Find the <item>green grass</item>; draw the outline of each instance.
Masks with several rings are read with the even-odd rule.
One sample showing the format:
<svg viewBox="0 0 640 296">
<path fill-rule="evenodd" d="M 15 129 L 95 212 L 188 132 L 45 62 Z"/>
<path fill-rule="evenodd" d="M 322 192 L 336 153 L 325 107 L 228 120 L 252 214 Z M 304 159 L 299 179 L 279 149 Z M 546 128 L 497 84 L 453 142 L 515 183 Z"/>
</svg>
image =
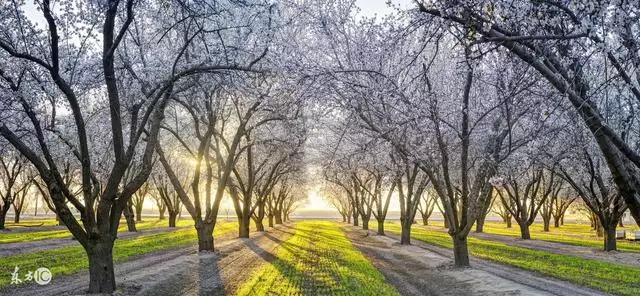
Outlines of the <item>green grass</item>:
<svg viewBox="0 0 640 296">
<path fill-rule="evenodd" d="M 61 230 L 51 230 L 39 231 L 21 232 L 11 233 L 13 232 L 4 233 L 0 233 L 0 244 L 35 241 L 40 240 L 62 238 L 71 238 L 71 233 L 66 228 Z M 145 220 L 141 222 L 138 222 L 136 226 L 138 230 L 142 230 L 160 227 L 168 227 L 168 220 L 162 220 L 154 219 L 152 220 Z M 182 219 L 176 221 L 176 226 L 181 227 L 193 225 L 193 219 Z M 126 221 L 122 220 L 119 227 L 118 231 L 122 232 L 127 230 Z M 33 222 L 36 225 L 44 222 L 39 222 L 37 223 Z M 39 221 L 45 221 L 44 219 Z M 29 223 L 32 223 L 30 220 Z"/>
<path fill-rule="evenodd" d="M 385 282 L 384 277 L 349 241 L 336 223 L 316 221 L 305 221 L 296 224 L 294 235 L 280 245 L 276 252 L 276 260 L 259 268 L 246 283 L 238 289 L 238 295 L 399 295 L 395 288 Z"/>
<path fill-rule="evenodd" d="M 6 228 L 15 228 L 23 226 L 53 226 L 58 225 L 58 222 L 54 219 L 22 219 L 20 223 L 14 223 L 12 218 L 9 217 L 5 223 Z"/>
<path fill-rule="evenodd" d="M 543 232 L 543 225 L 539 223 L 534 223 L 530 228 L 532 239 L 588 247 L 602 249 L 604 238 L 596 236 L 594 231 L 590 231 L 590 226 L 585 224 L 569 224 L 556 228 L 551 228 L 549 232 Z M 516 224 L 513 228 L 506 228 L 505 224 L 493 223 L 486 223 L 484 230 L 486 233 L 510 236 L 519 237 L 521 232 Z M 617 240 L 617 247 L 619 251 L 640 252 L 640 243 L 633 242 L 622 240 Z M 633 226 L 619 229 L 634 229 Z"/>
<path fill-rule="evenodd" d="M 53 275 L 53 279 L 58 276 L 65 275 L 80 271 L 88 268 L 88 260 L 85 252 L 81 245 L 59 248 L 43 251 L 6 257 L 0 260 L 0 288 L 8 286 L 11 279 L 10 275 L 13 271 L 15 266 L 20 267 L 20 272 L 23 278 L 26 272 L 35 270 L 40 267 L 46 267 L 50 269 Z M 180 229 L 170 232 L 144 235 L 128 240 L 116 240 L 113 252 L 113 259 L 117 262 L 126 261 L 134 256 L 157 251 L 194 244 L 198 241 L 194 227 Z M 228 223 L 218 223 L 214 232 L 214 236 L 219 236 L 237 230 L 237 222 L 230 222 Z"/>
<path fill-rule="evenodd" d="M 543 223 L 535 223 L 530 226 L 531 238 L 535 240 L 539 240 L 557 243 L 602 249 L 604 242 L 604 237 L 597 237 L 595 233 L 588 224 L 566 224 L 558 228 L 551 227 L 549 232 L 543 232 Z M 506 224 L 502 223 L 486 221 L 484 228 L 484 233 L 516 237 L 520 237 L 520 229 L 514 221 L 512 228 L 506 228 Z M 617 240 L 617 247 L 619 251 L 635 252 L 640 253 L 640 243 L 623 240 Z M 429 229 L 446 232 L 441 221 L 430 221 Z M 618 228 L 618 230 L 636 230 L 640 229 L 636 225 L 628 226 L 623 228 Z"/>
<path fill-rule="evenodd" d="M 548 276 L 568 281 L 607 292 L 622 295 L 640 295 L 640 268 L 596 260 L 586 259 L 579 257 L 555 254 L 549 252 L 533 250 L 512 246 L 502 243 L 470 237 L 468 241 L 470 254 L 473 256 L 539 273 Z M 421 227 L 412 227 L 412 238 L 434 245 L 446 248 L 452 248 L 452 240 L 448 234 L 440 231 L 429 231 Z M 390 233 L 399 234 L 401 230 L 399 223 L 386 223 L 385 228 Z"/>
</svg>

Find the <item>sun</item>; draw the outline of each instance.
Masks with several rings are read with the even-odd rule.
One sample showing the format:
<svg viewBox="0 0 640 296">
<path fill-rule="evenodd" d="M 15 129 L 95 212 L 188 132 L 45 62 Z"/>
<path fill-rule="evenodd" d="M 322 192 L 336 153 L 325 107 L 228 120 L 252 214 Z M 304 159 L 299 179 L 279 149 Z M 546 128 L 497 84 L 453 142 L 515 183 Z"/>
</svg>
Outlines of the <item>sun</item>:
<svg viewBox="0 0 640 296">
<path fill-rule="evenodd" d="M 320 194 L 318 191 L 314 190 L 308 193 L 307 202 L 304 207 L 305 209 L 310 210 L 324 210 L 330 208 L 329 204 L 326 201 Z"/>
</svg>

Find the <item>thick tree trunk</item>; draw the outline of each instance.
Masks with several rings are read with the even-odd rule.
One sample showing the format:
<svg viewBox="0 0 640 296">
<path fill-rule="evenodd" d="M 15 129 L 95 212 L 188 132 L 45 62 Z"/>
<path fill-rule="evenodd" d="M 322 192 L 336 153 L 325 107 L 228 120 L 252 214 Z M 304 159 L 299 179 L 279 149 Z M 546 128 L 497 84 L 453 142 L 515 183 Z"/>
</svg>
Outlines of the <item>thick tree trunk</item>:
<svg viewBox="0 0 640 296">
<path fill-rule="evenodd" d="M 468 252 L 467 239 L 465 236 L 464 238 L 457 236 L 453 236 L 454 254 L 454 265 L 457 267 L 466 267 L 470 266 L 469 256 Z"/>
<path fill-rule="evenodd" d="M 423 214 L 422 218 L 423 224 L 424 226 L 428 226 L 429 224 L 429 217 L 425 217 Z"/>
<path fill-rule="evenodd" d="M 560 225 L 564 225 L 564 215 L 565 217 L 564 213 L 560 218 Z"/>
<path fill-rule="evenodd" d="M 544 223 L 543 230 L 545 232 L 549 232 L 550 230 L 550 217 L 548 218 L 543 218 L 543 225 Z"/>
<path fill-rule="evenodd" d="M 598 237 L 603 237 L 604 235 L 604 231 L 602 226 L 600 222 L 598 220 L 595 225 L 596 235 Z"/>
<path fill-rule="evenodd" d="M 359 216 L 356 212 L 353 216 L 353 225 L 355 226 L 359 226 Z"/>
<path fill-rule="evenodd" d="M 4 230 L 5 228 L 6 212 L 2 211 L 0 211 L 0 230 Z"/>
<path fill-rule="evenodd" d="M 377 227 L 377 234 L 380 235 L 385 235 L 384 224 L 384 219 L 377 219 L 378 226 Z"/>
<path fill-rule="evenodd" d="M 275 216 L 275 224 L 283 224 L 282 218 L 281 211 L 276 211 L 274 218 Z"/>
<path fill-rule="evenodd" d="M 14 211 L 14 223 L 18 224 L 19 222 L 20 224 L 20 217 L 21 213 L 18 211 Z"/>
<path fill-rule="evenodd" d="M 248 215 L 242 215 L 242 216 L 239 220 L 239 237 L 242 238 L 249 238 L 250 219 Z"/>
<path fill-rule="evenodd" d="M 165 219 L 165 215 L 166 209 L 164 210 L 160 210 L 159 208 L 159 220 L 163 220 Z"/>
<path fill-rule="evenodd" d="M 444 228 L 447 229 L 449 228 L 449 222 L 447 218 L 445 216 L 444 219 Z"/>
<path fill-rule="evenodd" d="M 209 251 L 214 252 L 213 230 L 214 226 L 212 223 L 205 223 L 203 222 L 196 225 L 196 227 L 198 238 L 199 251 Z"/>
<path fill-rule="evenodd" d="M 530 233 L 529 226 L 526 222 L 521 222 L 523 223 L 519 223 L 521 234 L 521 238 L 526 240 L 527 239 L 531 239 Z"/>
<path fill-rule="evenodd" d="M 342 218 L 342 222 L 345 223 L 347 221 L 346 217 L 347 216 L 341 213 Z"/>
<path fill-rule="evenodd" d="M 87 253 L 89 261 L 89 271 L 90 279 L 88 292 L 91 294 L 111 294 L 116 288 L 112 253 L 113 249 L 113 241 L 89 241 L 87 249 Z"/>
<path fill-rule="evenodd" d="M 606 235 L 604 241 L 604 251 L 612 251 L 616 250 L 616 229 L 615 224 L 612 226 L 610 226 L 605 229 Z"/>
<path fill-rule="evenodd" d="M 136 227 L 136 223 L 134 218 L 133 213 L 131 210 L 131 207 L 127 206 L 126 206 L 123 211 L 123 214 L 127 223 L 128 231 L 131 232 L 135 232 L 137 231 Z"/>
<path fill-rule="evenodd" d="M 479 217 L 476 221 L 476 227 L 475 232 L 478 233 L 483 233 L 484 229 L 484 225 L 485 221 L 484 217 L 480 218 Z"/>
<path fill-rule="evenodd" d="M 170 212 L 169 213 L 169 227 L 176 227 L 176 222 L 177 214 L 175 211 L 174 213 Z"/>
<path fill-rule="evenodd" d="M 142 221 L 141 217 L 142 219 L 142 206 L 140 206 L 135 208 L 136 213 L 135 218 L 136 216 L 136 222 L 140 222 Z"/>
<path fill-rule="evenodd" d="M 362 227 L 364 230 L 368 230 L 369 228 L 369 218 L 363 217 L 362 218 Z"/>
<path fill-rule="evenodd" d="M 259 232 L 264 232 L 265 230 L 264 224 L 263 223 L 263 219 L 261 218 L 257 218 L 259 219 L 254 219 L 254 223 L 256 224 L 256 230 Z"/>
<path fill-rule="evenodd" d="M 401 245 L 410 245 L 411 243 L 411 228 L 412 224 L 409 220 L 409 222 L 405 221 L 402 221 L 401 230 L 401 242 L 400 240 Z"/>
<path fill-rule="evenodd" d="M 347 216 L 347 223 L 350 224 L 351 222 L 351 215 L 347 215 L 349 214 L 345 215 Z"/>
<path fill-rule="evenodd" d="M 554 217 L 554 228 L 559 228 L 560 226 L 560 217 Z"/>
<path fill-rule="evenodd" d="M 268 226 L 272 228 L 274 227 L 274 218 L 273 214 L 270 214 L 266 217 L 268 217 Z"/>
</svg>

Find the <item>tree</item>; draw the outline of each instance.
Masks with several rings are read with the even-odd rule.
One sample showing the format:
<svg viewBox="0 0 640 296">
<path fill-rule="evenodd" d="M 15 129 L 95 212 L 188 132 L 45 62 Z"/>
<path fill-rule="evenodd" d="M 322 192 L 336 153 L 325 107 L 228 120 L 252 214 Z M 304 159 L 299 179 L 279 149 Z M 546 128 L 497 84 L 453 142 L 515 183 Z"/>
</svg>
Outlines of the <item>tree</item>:
<svg viewBox="0 0 640 296">
<path fill-rule="evenodd" d="M 416 214 L 423 194 L 429 182 L 428 176 L 423 172 L 422 172 L 417 164 L 410 164 L 404 159 L 403 161 L 406 165 L 402 177 L 397 181 L 397 185 L 399 196 L 401 215 L 400 213 L 401 229 L 401 239 L 400 243 L 403 245 L 409 245 L 411 241 L 411 227 L 414 223 Z"/>
<path fill-rule="evenodd" d="M 151 163 L 166 105 L 176 92 L 180 92 L 186 86 L 182 83 L 193 75 L 249 68 L 254 65 L 243 66 L 225 57 L 215 60 L 203 50 L 194 50 L 186 57 L 186 49 L 198 43 L 202 49 L 206 43 L 213 49 L 219 38 L 205 38 L 211 34 L 211 16 L 221 15 L 205 3 L 187 3 L 170 7 L 175 14 L 166 13 L 167 7 L 162 0 L 155 5 L 145 5 L 145 10 L 139 9 L 139 1 L 110 0 L 88 5 L 78 5 L 71 9 L 53 9 L 52 1 L 46 0 L 38 5 L 46 22 L 43 31 L 29 21 L 22 8 L 23 2 L 3 2 L 0 6 L 3 32 L 13 32 L 0 36 L 1 82 L 2 100 L 3 120 L 0 126 L 0 134 L 35 167 L 49 192 L 57 214 L 87 253 L 90 273 L 89 293 L 112 293 L 115 289 L 112 253 L 121 214 L 132 196 L 145 182 L 151 171 Z M 60 160 L 63 155 L 78 165 L 82 192 L 81 199 L 77 198 L 65 184 L 60 173 Z M 127 182 L 122 178 L 139 150 L 142 169 Z M 63 105 L 69 115 L 56 116 L 55 109 Z M 68 203 L 80 213 L 82 224 L 73 216 Z M 108 130 L 110 137 L 89 137 L 94 133 L 103 135 Z M 99 36 L 91 30 L 101 24 L 102 28 Z M 47 107 L 47 99 L 52 97 L 52 103 Z M 96 161 L 101 155 L 105 162 Z"/>
<path fill-rule="evenodd" d="M 168 178 L 164 175 L 159 174 L 152 177 L 153 183 L 155 187 L 155 194 L 157 194 L 158 198 L 155 198 L 162 201 L 161 203 L 168 213 L 169 217 L 169 227 L 176 227 L 176 220 L 179 213 L 182 209 L 181 201 L 179 197 L 174 188 L 170 188 L 171 184 L 168 180 Z"/>
<path fill-rule="evenodd" d="M 0 205 L 0 230 L 5 229 L 5 221 L 7 213 L 16 199 L 24 198 L 24 193 L 28 188 L 28 183 L 22 182 L 23 176 L 25 173 L 27 164 L 25 159 L 21 157 L 12 151 L 7 151 L 5 150 L 0 158 L 0 175 L 2 183 L 2 190 L 0 190 L 0 201 L 2 202 Z M 17 223 L 19 222 L 19 215 L 18 213 Z"/>
<path fill-rule="evenodd" d="M 492 43 L 502 47 L 533 68 L 567 99 L 588 129 L 599 148 L 623 197 L 636 221 L 640 225 L 640 175 L 636 173 L 640 167 L 640 155 L 634 147 L 638 142 L 638 136 L 631 136 L 630 129 L 639 122 L 635 119 L 640 98 L 640 90 L 637 85 L 640 78 L 636 70 L 640 65 L 638 54 L 638 24 L 635 14 L 639 7 L 637 2 L 629 2 L 622 5 L 612 5 L 608 2 L 588 1 L 573 2 L 541 1 L 523 2 L 515 5 L 510 1 L 493 1 L 489 2 L 440 0 L 427 2 L 415 0 L 419 10 L 426 15 L 447 20 L 466 28 L 472 28 L 477 43 Z M 609 112 L 615 106 L 618 112 Z M 610 93 L 614 99 L 608 100 Z"/>
<path fill-rule="evenodd" d="M 429 225 L 429 219 L 431 216 L 436 206 L 437 201 L 437 197 L 429 192 L 430 191 L 426 190 L 425 191 L 422 196 L 422 202 L 420 202 L 418 206 L 418 210 L 421 214 L 422 219 L 424 227 Z"/>
<path fill-rule="evenodd" d="M 28 194 L 29 196 L 30 189 L 33 183 L 32 181 L 34 176 L 29 173 L 31 172 L 25 171 L 20 176 L 21 181 L 19 182 L 20 186 L 18 190 L 15 193 L 12 204 L 14 209 L 14 223 L 20 223 L 20 216 L 24 209 L 28 208 L 29 199 L 27 199 Z"/>
<path fill-rule="evenodd" d="M 503 179 L 494 179 L 493 183 L 496 188 L 503 206 L 507 208 L 520 227 L 521 235 L 521 239 L 531 239 L 529 227 L 534 221 L 540 210 L 549 197 L 554 193 L 557 186 L 556 174 L 552 171 L 548 171 L 542 168 L 537 168 L 533 167 L 525 169 L 527 170 L 519 176 L 509 176 Z"/>
<path fill-rule="evenodd" d="M 597 231 L 601 226 L 605 234 L 604 245 L 604 250 L 609 251 L 616 250 L 616 228 L 620 219 L 627 208 L 623 198 L 613 182 L 611 177 L 606 175 L 608 172 L 603 166 L 605 161 L 601 157 L 595 156 L 586 149 L 582 149 L 584 151 L 567 160 L 571 164 L 565 164 L 561 169 L 563 178 L 571 185 L 584 202 L 593 215 L 594 225 Z"/>
</svg>

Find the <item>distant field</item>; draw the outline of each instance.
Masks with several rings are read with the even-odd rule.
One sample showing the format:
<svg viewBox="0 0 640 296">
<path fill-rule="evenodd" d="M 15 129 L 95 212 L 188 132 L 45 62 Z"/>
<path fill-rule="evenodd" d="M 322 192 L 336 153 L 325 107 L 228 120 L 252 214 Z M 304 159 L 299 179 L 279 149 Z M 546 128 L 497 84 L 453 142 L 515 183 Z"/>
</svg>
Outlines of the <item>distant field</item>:
<svg viewBox="0 0 640 296">
<path fill-rule="evenodd" d="M 277 260 L 258 269 L 253 275 L 238 291 L 238 295 L 399 295 L 395 288 L 387 283 L 382 275 L 349 241 L 336 223 L 324 221 L 306 221 L 296 223 L 295 234 L 281 245 L 276 252 Z"/>
</svg>

